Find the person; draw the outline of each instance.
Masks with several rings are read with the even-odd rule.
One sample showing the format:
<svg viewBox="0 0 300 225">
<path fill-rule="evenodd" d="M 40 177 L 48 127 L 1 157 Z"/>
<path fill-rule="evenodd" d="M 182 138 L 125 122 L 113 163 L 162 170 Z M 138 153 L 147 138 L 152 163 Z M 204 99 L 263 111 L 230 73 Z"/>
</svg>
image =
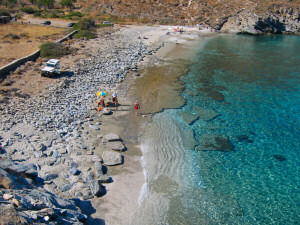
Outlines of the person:
<svg viewBox="0 0 300 225">
<path fill-rule="evenodd" d="M 113 103 L 115 100 L 116 97 L 117 99 L 117 92 L 115 90 L 112 95 L 112 97 Z"/>
<path fill-rule="evenodd" d="M 119 110 L 118 109 L 118 101 L 117 97 L 114 97 L 113 102 L 114 100 L 115 108 L 116 108 L 115 111 Z"/>
<path fill-rule="evenodd" d="M 139 102 L 138 104 L 138 100 L 137 99 L 134 105 L 134 107 L 136 114 L 137 116 L 138 114 L 138 110 L 140 107 Z"/>
<path fill-rule="evenodd" d="M 104 96 L 101 96 L 100 103 L 101 103 L 101 107 L 104 108 L 105 106 L 105 101 Z"/>
</svg>

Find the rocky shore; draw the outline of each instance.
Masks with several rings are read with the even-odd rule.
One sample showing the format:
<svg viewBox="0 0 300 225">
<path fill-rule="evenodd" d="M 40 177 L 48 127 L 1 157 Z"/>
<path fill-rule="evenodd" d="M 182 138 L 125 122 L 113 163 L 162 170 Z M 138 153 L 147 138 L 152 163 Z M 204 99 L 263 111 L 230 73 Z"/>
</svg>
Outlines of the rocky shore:
<svg viewBox="0 0 300 225">
<path fill-rule="evenodd" d="M 96 98 L 95 93 L 101 90 L 110 92 L 116 89 L 118 84 L 123 81 L 128 73 L 137 75 L 138 65 L 146 55 L 150 55 L 162 46 L 161 44 L 150 44 L 148 39 L 142 35 L 154 29 L 150 27 L 136 29 L 122 29 L 117 32 L 108 34 L 100 39 L 98 43 L 89 54 L 89 58 L 81 59 L 76 65 L 72 65 L 73 75 L 60 77 L 58 82 L 50 84 L 43 93 L 35 97 L 24 94 L 19 90 L 10 90 L 10 92 L 3 92 L 0 101 L 0 118 L 1 122 L 0 135 L 1 150 L 0 169 L 0 206 L 1 210 L 0 219 L 5 224 L 17 224 L 46 223 L 53 222 L 68 224 L 80 224 L 88 219 L 88 215 L 84 215 L 80 209 L 87 200 L 105 195 L 105 183 L 112 182 L 112 178 L 108 176 L 108 167 L 124 163 L 122 152 L 126 147 L 119 136 L 115 134 L 102 132 L 103 121 L 105 116 L 96 110 Z M 127 95 L 121 91 L 120 95 Z"/>
</svg>

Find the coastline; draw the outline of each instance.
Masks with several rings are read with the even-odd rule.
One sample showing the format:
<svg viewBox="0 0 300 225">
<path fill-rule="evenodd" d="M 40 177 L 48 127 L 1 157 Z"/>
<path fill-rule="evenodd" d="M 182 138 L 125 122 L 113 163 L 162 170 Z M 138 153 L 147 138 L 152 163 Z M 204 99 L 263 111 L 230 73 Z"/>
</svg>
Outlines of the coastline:
<svg viewBox="0 0 300 225">
<path fill-rule="evenodd" d="M 98 89 L 108 91 L 110 96 L 113 90 L 117 90 L 120 106 L 118 111 L 109 116 L 100 115 L 95 109 L 95 97 L 87 93 L 84 101 L 88 100 L 85 104 L 90 110 L 81 112 L 85 119 L 69 131 L 64 129 L 60 130 L 56 128 L 48 130 L 47 124 L 42 127 L 33 115 L 32 122 L 22 119 L 22 111 L 18 113 L 16 122 L 24 125 L 15 126 L 10 119 L 4 120 L 1 137 L 8 154 L 15 160 L 24 158 L 24 153 L 28 162 L 35 162 L 37 157 L 41 162 L 37 163 L 39 176 L 45 176 L 51 173 L 68 173 L 69 166 L 76 163 L 83 176 L 79 177 L 69 175 L 61 181 L 57 179 L 52 180 L 45 185 L 46 190 L 51 191 L 55 194 L 67 198 L 78 197 L 85 201 L 91 199 L 90 207 L 81 206 L 81 211 L 88 216 L 88 224 L 127 224 L 139 208 L 139 201 L 145 180 L 145 172 L 142 166 L 142 155 L 139 138 L 143 130 L 140 126 L 151 121 L 151 113 L 161 111 L 163 103 L 154 109 L 141 108 L 142 113 L 150 115 L 136 117 L 131 106 L 135 98 L 149 99 L 142 92 L 138 93 L 131 89 L 139 75 L 140 71 L 151 71 L 150 66 L 160 67 L 158 65 L 169 64 L 164 58 L 171 58 L 176 59 L 180 54 L 174 52 L 178 51 L 178 43 L 184 43 L 198 37 L 199 31 L 192 32 L 188 30 L 197 28 L 187 28 L 187 34 L 173 33 L 171 26 L 150 27 L 130 26 L 121 29 L 117 34 L 126 38 L 138 38 L 146 47 L 138 55 L 132 54 L 133 60 L 141 60 L 125 73 L 124 77 L 119 77 L 123 82 L 102 84 Z M 101 197 L 87 198 L 78 194 L 85 185 L 79 182 L 78 178 L 85 182 L 86 174 L 90 174 L 93 169 L 92 162 L 108 147 L 99 144 L 104 134 L 114 133 L 120 136 L 128 150 L 123 153 L 123 164 L 116 166 L 108 166 L 107 174 L 113 182 L 103 184 L 106 189 L 106 194 Z M 83 84 L 81 76 L 88 72 L 85 68 L 93 57 L 97 57 L 97 49 L 92 47 L 93 51 L 85 52 L 90 58 L 74 66 L 70 62 L 65 68 L 73 68 L 79 76 L 55 80 L 48 88 L 49 92 L 58 90 L 58 97 L 61 88 L 68 88 L 70 82 L 78 82 Z M 31 150 L 23 149 L 21 155 L 14 150 L 20 143 L 10 139 L 10 135 L 17 132 L 30 139 L 30 145 L 52 141 L 40 155 L 31 153 L 37 148 Z M 85 41 L 84 45 L 107 44 L 100 37 L 95 40 Z M 49 94 L 41 95 L 35 100 L 38 104 L 51 98 Z M 27 104 L 19 104 L 19 100 L 10 106 L 11 110 L 17 105 L 18 110 L 22 110 Z M 59 136 L 49 140 L 54 131 L 58 132 Z M 75 139 L 74 144 L 63 145 L 67 141 Z M 25 115 L 37 108 L 33 106 L 33 109 L 25 109 Z M 167 106 L 170 107 L 179 107 L 184 103 L 180 101 L 180 104 Z M 175 77 L 174 82 L 181 75 L 182 69 Z M 111 50 L 118 56 L 119 49 Z M 107 40 L 111 38 L 109 34 L 103 35 Z M 68 185 L 68 191 L 60 191 Z M 113 60 L 114 55 L 108 55 L 109 59 Z M 100 82 L 96 79 L 92 78 L 91 82 Z M 88 152 L 81 147 L 85 144 Z M 111 49 L 115 46 L 104 46 Z M 40 113 L 43 113 L 43 109 L 39 109 Z M 6 116 L 10 113 L 6 109 Z M 38 89 L 37 95 L 42 92 Z M 83 142 L 78 143 L 79 138 Z M 99 126 L 101 132 L 97 131 Z M 142 102 L 145 106 L 147 102 Z M 53 154 L 58 157 L 53 158 Z M 70 179 L 69 183 L 65 179 Z M 135 40 L 129 41 L 130 44 Z M 85 89 L 80 89 L 85 92 Z"/>
</svg>

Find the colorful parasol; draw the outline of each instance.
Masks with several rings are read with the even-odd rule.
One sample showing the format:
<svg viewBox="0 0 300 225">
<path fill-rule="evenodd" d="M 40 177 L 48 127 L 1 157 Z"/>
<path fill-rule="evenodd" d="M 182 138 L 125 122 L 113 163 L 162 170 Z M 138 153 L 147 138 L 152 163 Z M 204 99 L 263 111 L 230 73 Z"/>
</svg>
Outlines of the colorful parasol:
<svg viewBox="0 0 300 225">
<path fill-rule="evenodd" d="M 99 96 L 106 96 L 107 94 L 108 93 L 101 91 L 103 92 L 97 92 L 96 95 Z"/>
</svg>

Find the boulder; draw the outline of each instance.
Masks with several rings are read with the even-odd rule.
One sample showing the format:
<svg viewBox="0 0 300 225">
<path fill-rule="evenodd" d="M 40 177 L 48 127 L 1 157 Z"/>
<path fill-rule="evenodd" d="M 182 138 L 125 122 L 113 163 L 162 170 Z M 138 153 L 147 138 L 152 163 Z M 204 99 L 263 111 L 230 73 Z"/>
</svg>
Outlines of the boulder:
<svg viewBox="0 0 300 225">
<path fill-rule="evenodd" d="M 1 187 L 7 189 L 14 188 L 18 187 L 17 186 L 16 178 L 8 173 L 4 170 L 1 167 L 0 170 L 0 189 Z"/>
<path fill-rule="evenodd" d="M 102 186 L 100 181 L 95 179 L 95 180 L 90 181 L 89 183 L 89 187 L 93 196 L 97 196 L 97 197 L 101 196 L 105 194 L 105 190 L 103 186 Z"/>
<path fill-rule="evenodd" d="M 111 151 L 104 151 L 102 155 L 103 161 L 104 161 L 104 165 L 110 166 L 117 165 L 121 164 L 122 162 L 122 155 L 120 153 Z"/>
<path fill-rule="evenodd" d="M 114 141 L 116 142 L 108 142 L 109 149 L 110 148 L 113 150 L 118 151 L 122 151 L 126 149 L 126 148 L 123 143 L 119 141 Z"/>
<path fill-rule="evenodd" d="M 94 164 L 96 179 L 100 180 L 101 183 L 106 183 L 110 182 L 110 179 L 108 175 L 106 174 L 104 174 L 103 169 L 103 167 L 100 162 L 95 162 Z"/>
<path fill-rule="evenodd" d="M 14 224 L 22 224 L 19 216 L 16 210 L 12 204 L 4 205 L 6 204 L 1 204 L 0 211 L 0 218 L 1 224 L 5 225 Z"/>
<path fill-rule="evenodd" d="M 5 169 L 5 170 L 14 175 L 31 178 L 33 179 L 37 177 L 38 176 L 37 169 L 36 165 L 32 163 L 25 163 L 21 164 L 15 164 L 10 166 L 6 168 Z"/>
<path fill-rule="evenodd" d="M 50 181 L 57 178 L 58 176 L 58 174 L 46 174 L 46 175 L 42 177 L 44 181 Z"/>
<path fill-rule="evenodd" d="M 121 141 L 120 137 L 118 135 L 111 133 L 106 135 L 102 138 L 105 140 L 109 142 L 116 141 Z"/>
</svg>

